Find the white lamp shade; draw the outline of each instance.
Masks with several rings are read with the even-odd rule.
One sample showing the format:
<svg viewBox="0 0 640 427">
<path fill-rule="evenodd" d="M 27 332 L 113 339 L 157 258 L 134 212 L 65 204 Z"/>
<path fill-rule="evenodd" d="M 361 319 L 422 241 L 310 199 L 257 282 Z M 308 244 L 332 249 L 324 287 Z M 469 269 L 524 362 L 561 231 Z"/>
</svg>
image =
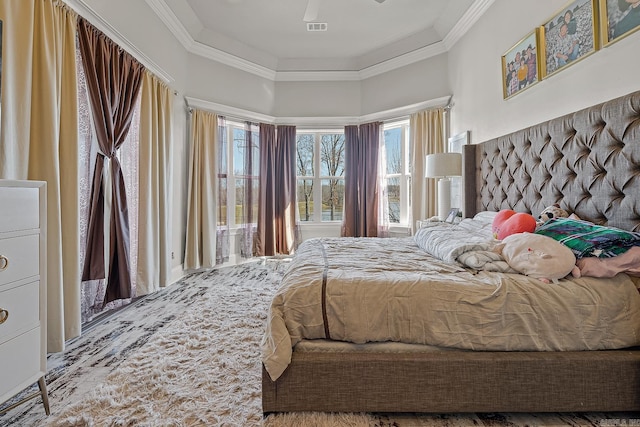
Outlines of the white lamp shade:
<svg viewBox="0 0 640 427">
<path fill-rule="evenodd" d="M 425 177 L 430 178 L 461 176 L 462 170 L 462 155 L 459 153 L 438 153 L 434 154 L 430 154 L 426 156 L 425 173 Z"/>
</svg>

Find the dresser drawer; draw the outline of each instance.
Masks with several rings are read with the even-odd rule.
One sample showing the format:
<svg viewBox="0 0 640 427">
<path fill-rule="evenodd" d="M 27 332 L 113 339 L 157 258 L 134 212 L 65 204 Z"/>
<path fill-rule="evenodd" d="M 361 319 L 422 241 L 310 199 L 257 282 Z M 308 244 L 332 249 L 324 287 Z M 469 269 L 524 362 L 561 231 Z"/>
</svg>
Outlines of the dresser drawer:
<svg viewBox="0 0 640 427">
<path fill-rule="evenodd" d="M 30 235 L 0 239 L 0 286 L 22 279 L 39 275 L 39 234 Z"/>
<path fill-rule="evenodd" d="M 39 313 L 39 282 L 35 281 L 0 292 L 0 310 L 5 310 L 8 315 L 5 322 L 0 324 L 0 344 L 12 338 L 21 333 L 38 326 L 40 322 Z M 0 319 L 4 317 L 0 315 Z"/>
<path fill-rule="evenodd" d="M 39 188 L 0 187 L 0 233 L 5 232 L 39 228 Z"/>
<path fill-rule="evenodd" d="M 0 382 L 0 402 L 8 398 L 35 382 L 41 376 L 40 361 L 41 353 L 40 336 L 41 332 L 40 328 L 36 328 L 9 341 L 0 345 Z"/>
</svg>

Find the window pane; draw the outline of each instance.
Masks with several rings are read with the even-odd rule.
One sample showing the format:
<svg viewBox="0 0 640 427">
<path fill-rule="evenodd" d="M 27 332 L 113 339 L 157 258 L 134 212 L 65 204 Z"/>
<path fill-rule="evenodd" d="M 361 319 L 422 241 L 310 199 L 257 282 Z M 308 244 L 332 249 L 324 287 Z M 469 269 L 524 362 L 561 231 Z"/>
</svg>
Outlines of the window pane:
<svg viewBox="0 0 640 427">
<path fill-rule="evenodd" d="M 259 146 L 259 132 L 255 131 L 252 134 L 252 141 L 251 150 L 252 148 L 250 163 L 251 163 L 250 168 L 248 165 L 246 170 L 250 171 L 251 175 L 255 177 L 259 177 L 259 167 L 260 163 Z"/>
<path fill-rule="evenodd" d="M 321 168 L 320 172 L 321 176 L 332 177 L 344 176 L 344 134 L 323 134 L 321 137 Z"/>
<path fill-rule="evenodd" d="M 344 193 L 344 179 L 322 179 L 322 221 L 341 221 L 343 213 Z"/>
<path fill-rule="evenodd" d="M 258 207 L 258 198 L 259 182 L 258 178 L 235 178 L 235 184 L 236 204 L 235 211 L 236 225 L 257 223 Z M 252 208 L 244 211 L 245 218 L 243 216 L 243 207 Z"/>
<path fill-rule="evenodd" d="M 251 207 L 250 218 L 247 218 L 247 222 L 253 224 L 257 224 L 258 218 L 259 193 L 259 178 L 253 178 L 250 180 L 251 184 L 251 190 L 252 192 L 250 200 Z"/>
<path fill-rule="evenodd" d="M 239 179 L 235 179 L 235 195 L 236 199 L 235 212 L 235 223 L 239 225 L 240 224 L 244 224 L 243 214 L 242 216 L 244 202 L 245 198 L 245 179 L 241 178 Z"/>
<path fill-rule="evenodd" d="M 252 130 L 250 141 L 248 139 L 249 132 L 239 128 L 233 128 L 233 156 L 234 174 L 238 176 L 259 176 L 259 132 Z"/>
<path fill-rule="evenodd" d="M 299 212 L 300 221 L 313 221 L 313 179 L 298 179 L 297 188 L 297 200 Z"/>
<path fill-rule="evenodd" d="M 217 225 L 220 226 L 228 225 L 228 220 L 227 215 L 228 209 L 227 196 L 227 178 L 219 176 L 218 181 L 219 196 Z"/>
<path fill-rule="evenodd" d="M 386 174 L 397 174 L 402 173 L 402 155 L 401 146 L 402 128 L 392 128 L 384 131 L 384 140 L 385 144 L 387 161 L 386 170 Z"/>
<path fill-rule="evenodd" d="M 296 163 L 298 176 L 314 176 L 314 134 L 298 134 L 296 143 L 297 145 L 297 156 Z"/>
<path fill-rule="evenodd" d="M 245 175 L 245 159 L 246 153 L 245 136 L 245 132 L 243 129 L 232 127 L 233 137 L 233 159 L 234 175 Z"/>
<path fill-rule="evenodd" d="M 227 126 L 218 126 L 219 138 L 218 164 L 218 174 L 228 174 L 228 166 L 227 162 L 228 154 L 228 147 Z"/>
<path fill-rule="evenodd" d="M 400 177 L 387 178 L 387 193 L 388 199 L 389 221 L 391 223 L 400 223 L 400 214 L 401 204 L 400 197 L 401 199 L 400 186 Z"/>
</svg>

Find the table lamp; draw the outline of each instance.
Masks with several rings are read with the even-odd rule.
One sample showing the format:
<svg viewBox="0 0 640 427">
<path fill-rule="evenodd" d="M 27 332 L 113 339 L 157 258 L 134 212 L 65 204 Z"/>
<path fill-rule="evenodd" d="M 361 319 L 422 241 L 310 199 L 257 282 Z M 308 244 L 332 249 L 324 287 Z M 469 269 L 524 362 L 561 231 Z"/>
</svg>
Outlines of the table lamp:
<svg viewBox="0 0 640 427">
<path fill-rule="evenodd" d="M 425 178 L 439 178 L 437 190 L 438 194 L 438 218 L 443 221 L 446 219 L 451 207 L 451 181 L 448 177 L 461 176 L 462 168 L 462 155 L 459 153 L 438 153 L 426 155 Z"/>
</svg>

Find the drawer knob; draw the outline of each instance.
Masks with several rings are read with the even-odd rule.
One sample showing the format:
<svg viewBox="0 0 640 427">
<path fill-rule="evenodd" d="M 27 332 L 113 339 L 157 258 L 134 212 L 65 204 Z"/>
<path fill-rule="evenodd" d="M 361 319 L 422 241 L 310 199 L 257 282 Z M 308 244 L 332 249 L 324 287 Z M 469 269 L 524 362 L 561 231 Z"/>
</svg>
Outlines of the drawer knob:
<svg viewBox="0 0 640 427">
<path fill-rule="evenodd" d="M 9 316 L 9 311 L 5 309 L 0 308 L 0 324 L 4 323 L 8 318 Z"/>
<path fill-rule="evenodd" d="M 9 265 L 9 261 L 7 257 L 3 255 L 0 255 L 0 271 L 3 271 L 7 269 Z"/>
</svg>

